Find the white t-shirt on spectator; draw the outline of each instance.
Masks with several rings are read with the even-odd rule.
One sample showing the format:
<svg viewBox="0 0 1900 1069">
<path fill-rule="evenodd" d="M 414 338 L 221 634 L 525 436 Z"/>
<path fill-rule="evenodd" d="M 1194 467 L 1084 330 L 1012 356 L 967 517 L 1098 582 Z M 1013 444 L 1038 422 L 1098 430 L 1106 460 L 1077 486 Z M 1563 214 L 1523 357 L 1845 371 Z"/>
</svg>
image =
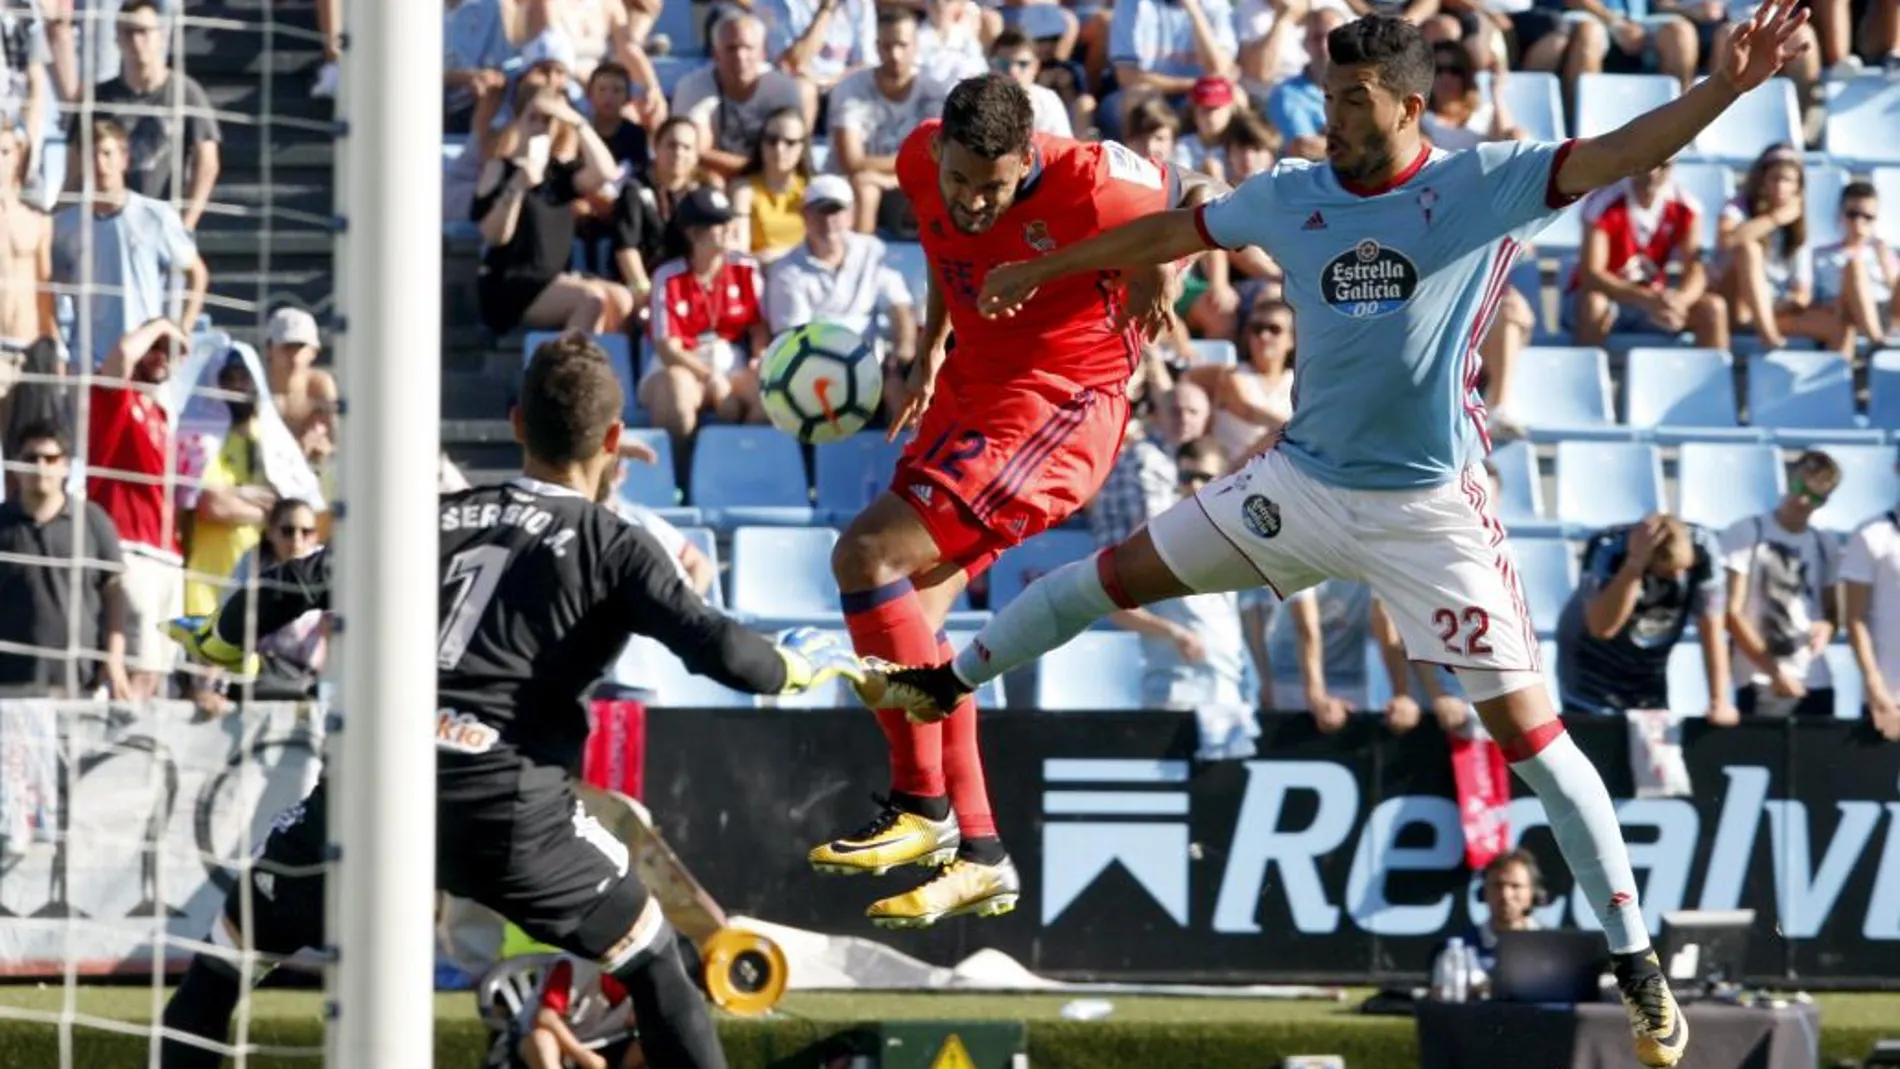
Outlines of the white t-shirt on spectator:
<svg viewBox="0 0 1900 1069">
<path fill-rule="evenodd" d="M 1827 617 L 1822 595 L 1837 581 L 1840 558 L 1830 536 L 1814 528 L 1800 532 L 1787 531 L 1771 513 L 1739 520 L 1723 532 L 1720 540 L 1727 572 L 1748 576 L 1746 615 L 1772 652 L 1777 645 L 1797 647 L 1776 659 L 1780 666 L 1811 689 L 1829 689 L 1834 683 L 1825 657 L 1812 655 L 1808 641 L 1812 623 Z M 1770 679 L 1737 651 L 1733 662 L 1750 684 L 1767 685 Z"/>
<path fill-rule="evenodd" d="M 1233 17 L 1239 43 L 1244 46 L 1264 39 L 1271 30 L 1277 17 L 1269 0 L 1239 0 Z M 1268 58 L 1270 84 L 1277 84 L 1300 73 L 1307 63 L 1303 31 L 1297 27 L 1283 36 L 1278 55 Z M 1344 0 L 1314 0 L 1312 11 L 1329 9 L 1338 11 L 1350 18 L 1356 17 Z"/>
<path fill-rule="evenodd" d="M 773 336 L 810 322 L 821 321 L 835 322 L 869 338 L 878 312 L 915 303 L 903 276 L 885 262 L 885 243 L 873 236 L 849 231 L 845 236 L 845 255 L 835 270 L 817 261 L 807 244 L 801 244 L 773 263 L 767 273 L 766 314 Z"/>
<path fill-rule="evenodd" d="M 1112 63 L 1134 63 L 1144 72 L 1195 78 L 1204 73 L 1190 20 L 1182 5 L 1161 0 L 1114 0 L 1110 23 L 1110 59 Z M 1237 51 L 1234 12 L 1229 0 L 1201 0 L 1202 8 L 1220 50 L 1230 56 Z"/>
<path fill-rule="evenodd" d="M 1865 584 L 1871 587 L 1868 618 L 1878 668 L 1890 692 L 1900 688 L 1900 512 L 1889 512 L 1867 522 L 1850 539 L 1840 567 L 1840 578 L 1846 582 Z"/>
<path fill-rule="evenodd" d="M 980 39 L 963 23 L 952 24 L 947 33 L 939 30 L 935 24 L 926 19 L 918 22 L 916 45 L 920 74 L 940 84 L 953 85 L 962 79 L 980 76 L 988 72 L 988 63 Z"/>
<path fill-rule="evenodd" d="M 36 2 L 30 1 L 24 4 L 5 5 L 8 9 L 0 13 L 0 104 L 8 124 L 17 127 L 24 124 L 29 96 L 29 77 L 32 70 L 50 63 L 51 53 L 45 37 L 44 23 Z M 49 86 L 43 106 L 57 113 L 57 103 L 52 100 Z"/>
<path fill-rule="evenodd" d="M 1059 95 L 1053 90 L 1041 85 L 1029 85 L 1027 90 L 1032 106 L 1034 131 L 1071 139 L 1074 135 L 1070 113 Z"/>
<path fill-rule="evenodd" d="M 717 150 L 748 156 L 756 146 L 769 116 L 785 108 L 799 109 L 802 105 L 798 85 L 794 78 L 774 68 L 766 69 L 752 96 L 744 101 L 729 98 L 719 89 L 714 68 L 708 64 L 687 73 L 676 86 L 671 108 L 673 114 L 686 116 L 711 129 Z"/>
<path fill-rule="evenodd" d="M 1429 111 L 1422 113 L 1420 122 L 1423 133 L 1434 145 L 1447 151 L 1458 151 L 1473 148 L 1489 139 L 1489 132 L 1494 121 L 1492 104 L 1485 103 L 1479 105 L 1463 125 L 1450 124 Z"/>
<path fill-rule="evenodd" d="M 834 83 L 848 71 L 874 63 L 876 59 L 876 8 L 874 0 L 840 0 L 832 14 L 817 52 L 801 71 L 802 75 L 822 85 Z M 815 21 L 819 0 L 757 0 L 752 11 L 766 26 L 766 49 L 768 61 L 778 61 Z"/>
<path fill-rule="evenodd" d="M 865 68 L 846 76 L 830 93 L 830 123 L 833 130 L 852 129 L 862 137 L 864 153 L 869 156 L 894 156 L 907 136 L 917 125 L 940 114 L 946 93 L 940 86 L 920 73 L 914 77 L 908 93 L 903 99 L 894 100 L 886 96 L 877 85 L 875 68 Z M 833 169 L 839 167 L 834 156 Z"/>
<path fill-rule="evenodd" d="M 1813 299 L 1818 304 L 1834 303 L 1844 295 L 1844 276 L 1849 264 L 1856 261 L 1861 263 L 1865 280 L 1869 285 L 1877 309 L 1884 310 L 1890 305 L 1894 289 L 1900 282 L 1900 256 L 1884 242 L 1876 238 L 1851 248 L 1839 242 L 1816 249 L 1812 253 Z"/>
</svg>

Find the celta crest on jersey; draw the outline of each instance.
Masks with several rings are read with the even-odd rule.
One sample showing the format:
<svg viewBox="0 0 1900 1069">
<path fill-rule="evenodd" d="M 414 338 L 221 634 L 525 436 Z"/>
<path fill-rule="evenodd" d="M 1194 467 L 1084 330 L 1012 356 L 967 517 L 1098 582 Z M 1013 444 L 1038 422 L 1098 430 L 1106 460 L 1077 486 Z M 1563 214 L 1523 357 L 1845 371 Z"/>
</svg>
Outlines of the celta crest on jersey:
<svg viewBox="0 0 1900 1069">
<path fill-rule="evenodd" d="M 1337 311 L 1351 318 L 1372 318 L 1387 315 L 1405 306 L 1417 290 L 1420 274 L 1414 262 L 1404 253 L 1366 237 L 1328 262 L 1321 272 L 1320 291 L 1325 301 Z"/>
</svg>

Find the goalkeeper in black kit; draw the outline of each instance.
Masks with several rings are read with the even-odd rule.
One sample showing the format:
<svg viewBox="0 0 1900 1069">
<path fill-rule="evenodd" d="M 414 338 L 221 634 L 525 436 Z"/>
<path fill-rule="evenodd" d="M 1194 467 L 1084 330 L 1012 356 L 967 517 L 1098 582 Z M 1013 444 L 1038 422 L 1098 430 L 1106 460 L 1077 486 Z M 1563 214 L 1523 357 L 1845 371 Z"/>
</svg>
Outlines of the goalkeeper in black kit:
<svg viewBox="0 0 1900 1069">
<path fill-rule="evenodd" d="M 601 506 L 618 460 L 623 393 L 604 353 L 585 338 L 564 337 L 545 344 L 532 356 L 513 421 L 526 456 L 520 478 L 445 496 L 440 506 L 441 590 L 438 642 L 437 886 L 489 906 L 537 939 L 597 963 L 626 989 L 635 1007 L 645 1057 L 654 1069 L 702 1069 L 726 1065 L 708 1010 L 657 902 L 630 869 L 627 849 L 583 810 L 568 770 L 577 767 L 588 730 L 585 696 L 635 632 L 667 644 L 689 668 L 736 689 L 767 694 L 794 692 L 841 676 L 862 683 L 863 669 L 848 649 L 815 630 L 792 631 L 773 641 L 733 623 L 691 595 L 654 539 Z M 278 818 L 252 875 L 250 946 L 277 956 L 324 945 L 325 780 L 303 802 Z M 331 560 L 327 551 L 273 568 L 208 621 L 176 621 L 172 632 L 200 661 L 242 668 L 247 627 L 262 635 L 328 602 Z M 208 952 L 197 956 L 163 1014 L 166 1028 L 223 1046 L 240 993 L 235 965 Z M 195 1069 L 222 1064 L 216 1049 L 168 1036 L 162 1046 L 162 1069 Z M 244 946 L 235 893 L 210 938 L 221 947 Z M 365 715 L 431 715 L 430 710 L 378 710 Z"/>
</svg>

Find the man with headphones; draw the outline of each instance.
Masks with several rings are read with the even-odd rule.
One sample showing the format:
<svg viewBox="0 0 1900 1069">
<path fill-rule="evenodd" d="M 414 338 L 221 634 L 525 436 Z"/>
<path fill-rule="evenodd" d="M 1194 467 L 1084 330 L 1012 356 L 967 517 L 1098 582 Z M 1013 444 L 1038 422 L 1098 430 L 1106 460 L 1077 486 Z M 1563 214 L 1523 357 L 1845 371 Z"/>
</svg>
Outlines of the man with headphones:
<svg viewBox="0 0 1900 1069">
<path fill-rule="evenodd" d="M 1465 937 L 1467 944 L 1476 948 L 1481 967 L 1488 973 L 1495 970 L 1498 932 L 1536 930 L 1541 927 L 1531 911 L 1546 904 L 1547 896 L 1536 859 L 1528 850 L 1521 847 L 1499 855 L 1483 871 L 1483 898 L 1490 916 Z"/>
</svg>

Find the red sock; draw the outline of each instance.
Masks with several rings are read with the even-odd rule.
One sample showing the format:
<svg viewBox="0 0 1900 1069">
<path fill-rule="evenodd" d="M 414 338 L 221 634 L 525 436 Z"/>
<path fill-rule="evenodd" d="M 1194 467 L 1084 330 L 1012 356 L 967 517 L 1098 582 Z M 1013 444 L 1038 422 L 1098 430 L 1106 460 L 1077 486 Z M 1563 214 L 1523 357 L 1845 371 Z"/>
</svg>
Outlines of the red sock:
<svg viewBox="0 0 1900 1069">
<path fill-rule="evenodd" d="M 978 742 L 978 712 L 972 695 L 964 698 L 944 722 L 943 756 L 951 805 L 957 816 L 961 835 L 967 839 L 995 837 L 997 833 L 987 791 Z M 954 657 L 955 647 L 941 631 L 938 636 L 939 661 Z"/>
<path fill-rule="evenodd" d="M 880 657 L 900 664 L 919 665 L 933 663 L 939 651 L 939 643 L 919 603 L 911 583 L 906 578 L 870 591 L 842 593 L 841 599 L 847 626 L 858 655 Z M 941 724 L 913 724 L 902 710 L 880 709 L 875 714 L 887 738 L 892 770 L 892 790 L 921 797 L 942 797 L 945 793 Z"/>
</svg>

